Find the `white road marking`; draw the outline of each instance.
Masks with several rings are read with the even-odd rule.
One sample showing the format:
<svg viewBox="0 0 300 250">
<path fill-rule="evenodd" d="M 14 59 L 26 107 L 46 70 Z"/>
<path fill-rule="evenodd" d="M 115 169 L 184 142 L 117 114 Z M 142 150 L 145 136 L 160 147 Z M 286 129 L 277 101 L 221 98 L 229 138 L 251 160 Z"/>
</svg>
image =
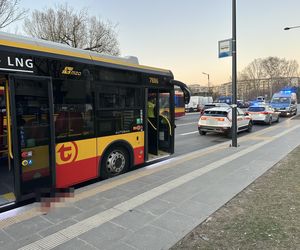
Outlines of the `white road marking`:
<svg viewBox="0 0 300 250">
<path fill-rule="evenodd" d="M 66 242 L 107 222 L 144 203 L 186 183 L 226 164 L 265 145 L 278 138 L 296 129 L 300 128 L 300 124 L 280 133 L 273 137 L 271 141 L 267 140 L 256 144 L 208 165 L 198 169 L 152 189 L 140 194 L 111 208 L 97 214 L 59 231 L 34 242 L 23 247 L 19 250 L 41 250 L 52 249 Z"/>
<path fill-rule="evenodd" d="M 194 122 L 187 123 L 183 124 L 179 124 L 175 126 L 178 127 L 189 125 L 195 124 L 199 123 L 196 121 Z"/>
<path fill-rule="evenodd" d="M 199 131 L 192 131 L 194 132 L 190 132 L 181 134 L 179 134 L 183 136 L 186 135 L 192 134 L 199 133 Z"/>
</svg>

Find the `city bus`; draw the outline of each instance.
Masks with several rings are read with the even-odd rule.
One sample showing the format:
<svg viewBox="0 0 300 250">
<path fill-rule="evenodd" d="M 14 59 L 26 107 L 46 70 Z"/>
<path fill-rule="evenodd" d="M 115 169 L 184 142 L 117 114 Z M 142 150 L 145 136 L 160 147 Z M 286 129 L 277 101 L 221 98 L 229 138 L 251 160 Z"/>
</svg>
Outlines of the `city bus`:
<svg viewBox="0 0 300 250">
<path fill-rule="evenodd" d="M 174 153 L 175 86 L 179 86 L 184 94 L 184 101 L 188 103 L 190 94 L 186 84 L 175 80 L 171 71 L 163 69 L 140 65 L 136 57 L 117 57 L 102 55 L 95 52 L 78 49 L 52 42 L 0 32 L 0 84 L 1 88 L 0 127 L 1 144 L 0 187 L 0 207 L 35 197 L 38 193 L 67 188 L 92 179 L 106 179 L 123 173 L 140 165 L 166 157 Z M 166 113 L 159 113 L 162 97 L 164 101 Z M 148 115 L 150 97 L 155 109 Z"/>
<path fill-rule="evenodd" d="M 185 115 L 185 110 L 184 95 L 182 91 L 175 90 L 174 99 L 175 114 L 175 118 L 181 117 Z M 170 111 L 169 106 L 169 96 L 167 93 L 160 95 L 159 105 L 160 103 L 160 115 L 162 115 L 162 117 L 165 113 L 168 117 Z"/>
<path fill-rule="evenodd" d="M 185 115 L 185 108 L 184 95 L 182 91 L 175 90 L 175 118 L 177 118 L 181 117 Z"/>
</svg>

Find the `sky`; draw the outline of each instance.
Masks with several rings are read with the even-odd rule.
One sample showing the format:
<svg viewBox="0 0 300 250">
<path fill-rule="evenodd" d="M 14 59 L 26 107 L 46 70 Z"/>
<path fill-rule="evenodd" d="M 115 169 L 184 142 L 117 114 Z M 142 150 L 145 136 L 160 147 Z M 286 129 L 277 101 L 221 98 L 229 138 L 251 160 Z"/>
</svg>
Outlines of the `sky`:
<svg viewBox="0 0 300 250">
<path fill-rule="evenodd" d="M 73 0 L 68 2 L 76 11 L 86 7 L 90 16 L 98 16 L 105 20 L 109 20 L 117 25 L 116 29 L 120 46 L 121 56 L 137 56 L 141 65 L 170 69 L 173 73 L 175 78 L 188 84 L 207 84 L 207 76 L 203 72 L 209 74 L 211 85 L 217 85 L 230 81 L 232 57 L 218 58 L 218 41 L 231 38 L 232 34 L 232 0 L 97 0 Z M 237 24 L 237 70 L 241 71 L 255 59 L 275 56 L 289 60 L 296 59 L 300 65 L 300 28 L 284 31 L 283 27 L 300 25 L 300 0 L 236 0 L 237 4 L 236 20 Z M 42 10 L 67 1 L 61 0 L 20 0 L 21 7 L 29 10 L 28 15 L 35 9 Z M 22 31 L 22 21 L 7 28 L 8 32 Z"/>
</svg>

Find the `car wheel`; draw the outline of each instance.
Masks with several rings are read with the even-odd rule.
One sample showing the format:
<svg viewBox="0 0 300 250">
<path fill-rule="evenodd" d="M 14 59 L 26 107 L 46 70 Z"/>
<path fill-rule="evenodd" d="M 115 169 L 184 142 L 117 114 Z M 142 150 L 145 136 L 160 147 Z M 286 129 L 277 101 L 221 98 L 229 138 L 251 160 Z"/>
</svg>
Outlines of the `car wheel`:
<svg viewBox="0 0 300 250">
<path fill-rule="evenodd" d="M 272 117 L 270 117 L 267 123 L 269 125 L 273 124 L 272 123 Z"/>
<path fill-rule="evenodd" d="M 105 179 L 113 177 L 123 173 L 127 171 L 129 164 L 129 157 L 127 151 L 122 147 L 116 147 L 108 150 L 104 155 L 103 159 L 101 163 L 100 178 Z"/>
<path fill-rule="evenodd" d="M 203 136 L 204 134 L 205 136 L 207 132 L 205 131 L 199 130 L 199 134 Z"/>
<path fill-rule="evenodd" d="M 279 114 L 276 121 L 276 123 L 279 123 Z"/>
<path fill-rule="evenodd" d="M 297 110 L 296 108 L 294 115 L 297 115 Z"/>
<path fill-rule="evenodd" d="M 247 130 L 247 132 L 251 132 L 252 130 L 253 125 L 252 122 L 249 122 Z"/>
</svg>

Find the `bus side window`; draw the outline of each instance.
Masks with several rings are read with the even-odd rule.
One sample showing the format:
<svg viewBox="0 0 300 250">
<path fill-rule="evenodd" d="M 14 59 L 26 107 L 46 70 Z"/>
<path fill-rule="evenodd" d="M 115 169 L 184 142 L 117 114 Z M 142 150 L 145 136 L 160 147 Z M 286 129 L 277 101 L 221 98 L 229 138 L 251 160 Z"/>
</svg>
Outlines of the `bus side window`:
<svg viewBox="0 0 300 250">
<path fill-rule="evenodd" d="M 87 86 L 84 81 L 72 80 L 66 80 L 62 81 L 54 81 L 54 103 L 55 123 L 56 137 L 62 141 L 67 140 L 86 138 L 90 137 L 94 135 L 94 118 L 92 102 L 91 98 L 85 98 L 91 93 L 87 93 L 91 90 Z"/>
<path fill-rule="evenodd" d="M 133 132 L 134 126 L 142 124 L 141 101 L 143 99 L 141 89 L 139 88 L 128 87 L 110 86 L 105 85 L 100 83 L 96 83 L 96 93 L 97 97 L 96 110 L 96 117 L 95 117 L 97 129 L 97 136 L 102 136 Z"/>
</svg>

